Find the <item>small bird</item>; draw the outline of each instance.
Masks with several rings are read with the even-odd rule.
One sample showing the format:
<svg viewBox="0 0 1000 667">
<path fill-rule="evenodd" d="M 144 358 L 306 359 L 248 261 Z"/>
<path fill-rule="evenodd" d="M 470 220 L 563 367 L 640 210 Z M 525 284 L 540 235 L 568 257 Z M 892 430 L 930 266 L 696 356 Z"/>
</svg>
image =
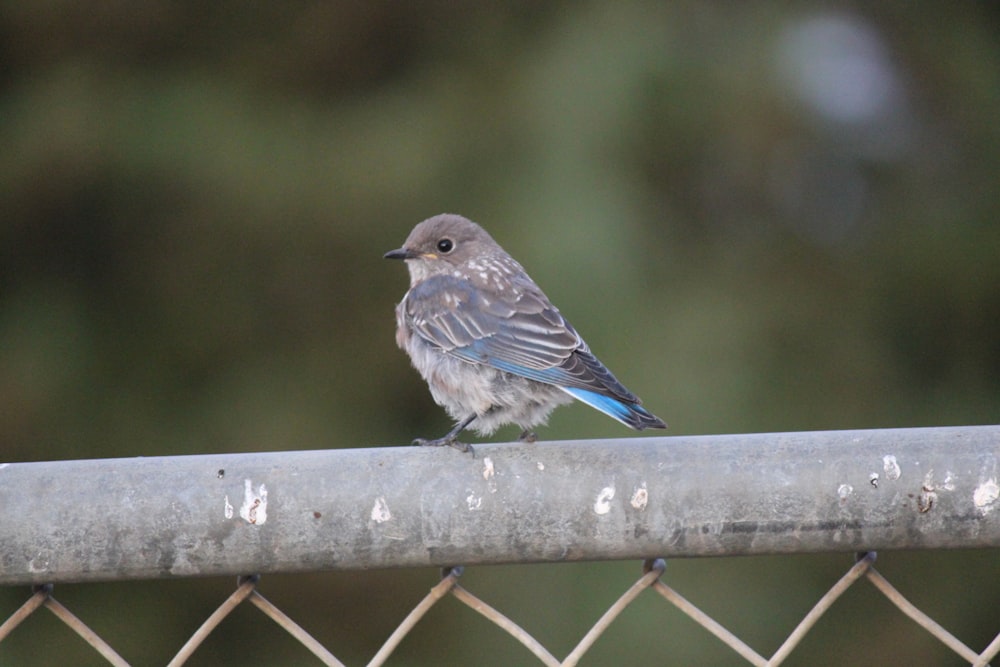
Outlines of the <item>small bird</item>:
<svg viewBox="0 0 1000 667">
<path fill-rule="evenodd" d="M 467 452 L 471 448 L 458 441 L 459 434 L 469 426 L 482 435 L 490 435 L 502 425 L 515 424 L 522 428 L 521 441 L 535 440 L 534 427 L 545 423 L 552 409 L 577 399 L 634 429 L 667 428 L 665 423 L 642 407 L 640 399 L 621 384 L 591 352 L 586 343 L 518 263 L 479 225 L 456 214 L 441 214 L 417 224 L 401 248 L 385 253 L 384 258 L 405 260 L 410 276 L 410 288 L 396 308 L 397 341 L 429 386 L 433 399 L 457 422 L 453 429 L 438 440 L 415 439 L 414 444 L 433 446 L 448 445 Z"/>
</svg>

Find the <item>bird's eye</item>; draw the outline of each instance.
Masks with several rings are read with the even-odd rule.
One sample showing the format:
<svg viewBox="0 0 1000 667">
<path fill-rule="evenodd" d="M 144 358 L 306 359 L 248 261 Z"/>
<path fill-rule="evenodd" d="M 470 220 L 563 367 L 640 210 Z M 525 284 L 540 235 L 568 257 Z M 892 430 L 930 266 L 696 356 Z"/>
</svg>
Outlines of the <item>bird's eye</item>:
<svg viewBox="0 0 1000 667">
<path fill-rule="evenodd" d="M 437 242 L 437 249 L 442 253 L 446 254 L 452 251 L 454 247 L 454 244 L 452 240 L 447 238 L 443 238 Z"/>
</svg>

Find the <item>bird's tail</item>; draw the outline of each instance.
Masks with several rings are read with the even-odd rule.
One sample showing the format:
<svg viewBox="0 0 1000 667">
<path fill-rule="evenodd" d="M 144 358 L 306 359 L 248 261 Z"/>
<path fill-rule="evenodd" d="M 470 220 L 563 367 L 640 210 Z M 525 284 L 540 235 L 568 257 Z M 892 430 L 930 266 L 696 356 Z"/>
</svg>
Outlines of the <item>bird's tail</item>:
<svg viewBox="0 0 1000 667">
<path fill-rule="evenodd" d="M 667 428 L 667 424 L 637 403 L 626 402 L 595 392 L 574 387 L 559 387 L 578 400 L 604 413 L 627 426 L 637 430 L 643 430 L 647 428 Z"/>
</svg>

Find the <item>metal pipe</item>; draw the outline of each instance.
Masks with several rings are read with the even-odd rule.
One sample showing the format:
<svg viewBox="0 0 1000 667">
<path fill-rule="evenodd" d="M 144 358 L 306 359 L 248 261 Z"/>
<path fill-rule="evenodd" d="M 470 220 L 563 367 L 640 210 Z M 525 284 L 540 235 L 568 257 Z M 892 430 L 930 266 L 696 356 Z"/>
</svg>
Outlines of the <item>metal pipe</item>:
<svg viewBox="0 0 1000 667">
<path fill-rule="evenodd" d="M 0 464 L 0 585 L 322 570 L 808 552 L 1000 547 L 1000 426 L 963 427 L 636 438 L 616 440 L 478 444 L 472 457 L 450 448 L 400 447 Z"/>
</svg>

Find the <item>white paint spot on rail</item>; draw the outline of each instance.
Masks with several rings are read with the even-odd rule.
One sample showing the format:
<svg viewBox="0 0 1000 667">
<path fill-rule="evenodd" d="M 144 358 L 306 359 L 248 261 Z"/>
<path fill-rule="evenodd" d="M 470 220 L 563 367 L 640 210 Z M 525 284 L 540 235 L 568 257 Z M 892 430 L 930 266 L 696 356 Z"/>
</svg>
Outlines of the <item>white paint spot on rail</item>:
<svg viewBox="0 0 1000 667">
<path fill-rule="evenodd" d="M 837 492 L 839 499 L 843 504 L 853 492 L 853 488 L 852 485 L 844 483 L 839 486 Z"/>
<path fill-rule="evenodd" d="M 253 525 L 263 525 L 267 520 L 267 489 L 265 484 L 261 483 L 255 492 L 251 479 L 244 479 L 244 499 L 240 509 L 240 515 L 244 520 Z"/>
<path fill-rule="evenodd" d="M 893 481 L 900 478 L 901 470 L 896 458 L 894 455 L 885 455 L 883 458 L 883 470 L 887 480 Z"/>
<path fill-rule="evenodd" d="M 381 496 L 376 498 L 371 511 L 371 519 L 380 524 L 390 520 L 392 516 L 387 504 L 385 497 Z"/>
<path fill-rule="evenodd" d="M 600 490 L 595 501 L 593 509 L 596 514 L 601 515 L 607 514 L 611 508 L 611 501 L 615 496 L 616 492 L 614 486 L 608 486 Z"/>
<path fill-rule="evenodd" d="M 639 487 L 637 487 L 630 500 L 630 505 L 637 510 L 642 511 L 645 509 L 648 503 L 648 491 L 646 482 L 642 482 Z"/>
<path fill-rule="evenodd" d="M 980 484 L 974 491 L 973 496 L 973 503 L 981 514 L 986 515 L 995 508 L 995 504 L 1000 496 L 1000 486 L 995 478 L 991 478 Z"/>
</svg>

